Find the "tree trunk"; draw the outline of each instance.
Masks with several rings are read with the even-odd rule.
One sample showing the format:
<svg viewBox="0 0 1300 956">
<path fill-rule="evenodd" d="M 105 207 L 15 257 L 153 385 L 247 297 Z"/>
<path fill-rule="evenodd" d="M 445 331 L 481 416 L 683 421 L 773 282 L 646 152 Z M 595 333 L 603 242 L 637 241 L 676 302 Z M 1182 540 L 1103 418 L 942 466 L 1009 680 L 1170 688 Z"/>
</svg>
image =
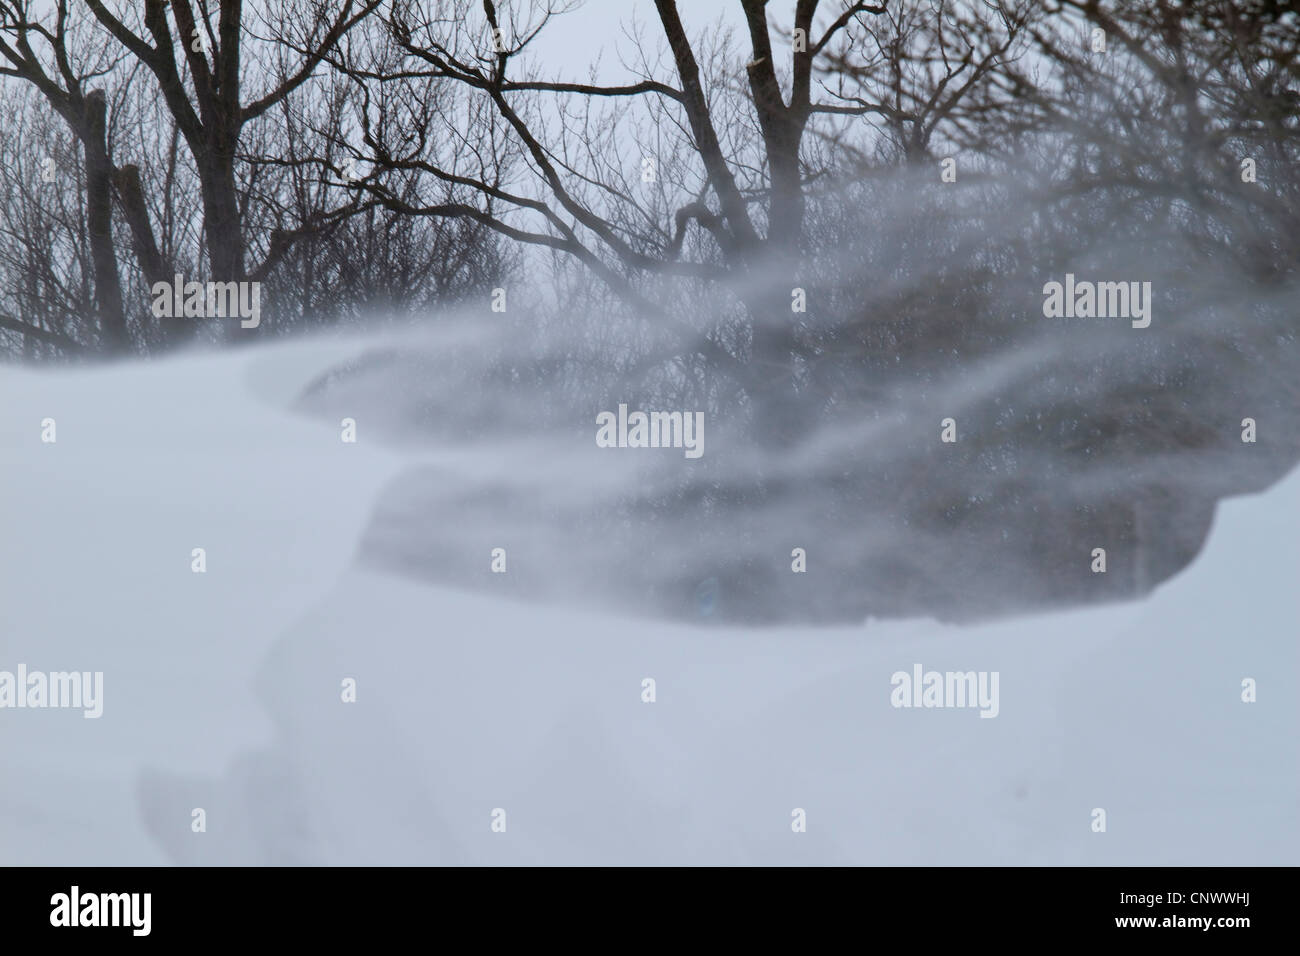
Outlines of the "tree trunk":
<svg viewBox="0 0 1300 956">
<path fill-rule="evenodd" d="M 234 142 L 228 145 L 214 145 L 207 158 L 202 183 L 204 211 L 204 225 L 212 281 L 241 281 L 245 280 L 244 267 L 243 241 L 234 172 Z"/>
<path fill-rule="evenodd" d="M 749 360 L 744 370 L 745 387 L 751 402 L 752 417 L 751 424 L 755 441 L 762 446 L 772 449 L 789 448 L 806 438 L 815 424 L 813 420 L 816 410 L 798 388 L 796 358 L 800 350 L 794 327 L 798 315 L 791 310 L 792 291 L 796 286 L 793 264 L 786 261 L 759 266 L 755 271 L 765 276 L 757 287 L 745 296 L 745 305 L 750 318 L 752 339 Z"/>
<path fill-rule="evenodd" d="M 159 249 L 145 200 L 138 166 L 127 165 L 116 170 L 114 177 L 118 203 L 132 235 L 134 254 L 143 274 L 147 286 L 151 291 L 155 284 L 161 282 L 170 284 L 174 279 L 174 271 Z M 196 328 L 193 323 L 177 317 L 158 319 L 166 347 L 174 348 L 191 338 Z"/>
<path fill-rule="evenodd" d="M 94 274 L 95 313 L 98 321 L 101 340 L 106 351 L 113 353 L 124 353 L 129 347 L 122 293 L 112 232 L 112 179 L 114 170 L 108 155 L 106 125 L 106 101 L 103 91 L 91 91 L 85 101 L 86 135 L 83 139 L 87 178 L 87 228 Z"/>
</svg>

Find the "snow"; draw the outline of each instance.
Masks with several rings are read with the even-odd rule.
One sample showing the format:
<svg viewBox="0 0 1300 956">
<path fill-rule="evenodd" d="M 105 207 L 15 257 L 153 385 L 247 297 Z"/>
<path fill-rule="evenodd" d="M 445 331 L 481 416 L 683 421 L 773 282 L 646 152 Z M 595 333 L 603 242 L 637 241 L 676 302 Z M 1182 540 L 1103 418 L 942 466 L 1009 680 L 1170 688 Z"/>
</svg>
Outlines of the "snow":
<svg viewBox="0 0 1300 956">
<path fill-rule="evenodd" d="M 1295 864 L 1300 858 L 1296 621 L 1300 619 L 1300 471 L 1259 495 L 1222 501 L 1203 553 L 1143 601 L 955 627 L 919 619 L 834 628 L 707 628 L 513 600 L 502 574 L 473 594 L 391 577 L 354 560 L 383 488 L 414 465 L 456 466 L 454 457 L 367 442 L 341 443 L 338 428 L 289 410 L 305 386 L 360 345 L 340 337 L 88 370 L 0 372 L 0 581 L 0 669 L 104 671 L 104 716 L 88 721 L 76 710 L 0 709 L 0 863 L 53 865 L 256 864 Z M 892 708 L 890 675 L 919 663 L 927 670 L 1000 672 L 1000 714 L 987 720 L 971 709 Z M 57 443 L 40 442 L 40 421 L 57 419 Z M 206 548 L 207 573 L 191 573 L 193 547 Z M 1242 679 L 1258 681 L 1258 702 L 1241 701 Z M 206 810 L 207 832 L 191 832 L 192 809 Z M 807 833 L 791 832 L 793 809 L 806 810 Z M 1092 832 L 1092 809 L 1106 809 L 1107 832 Z M 656 681 L 656 702 L 641 701 L 643 677 Z M 340 699 L 344 679 L 356 679 L 356 703 Z M 506 832 L 491 829 L 495 809 L 506 810 Z"/>
</svg>

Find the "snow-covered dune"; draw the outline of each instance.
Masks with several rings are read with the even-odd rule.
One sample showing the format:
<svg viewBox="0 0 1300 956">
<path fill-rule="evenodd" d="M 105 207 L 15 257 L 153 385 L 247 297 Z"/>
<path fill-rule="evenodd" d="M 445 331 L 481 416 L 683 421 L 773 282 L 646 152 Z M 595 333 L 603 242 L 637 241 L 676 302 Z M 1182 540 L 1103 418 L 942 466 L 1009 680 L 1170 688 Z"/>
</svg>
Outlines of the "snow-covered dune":
<svg viewBox="0 0 1300 956">
<path fill-rule="evenodd" d="M 1300 771 L 1296 757 L 1300 541 L 1300 472 L 1262 494 L 1222 503 L 1203 554 L 1144 601 L 959 627 L 917 620 L 828 629 L 709 629 L 515 601 L 486 589 L 470 594 L 388 577 L 354 563 L 355 549 L 382 489 L 417 457 L 371 442 L 341 443 L 338 430 L 287 411 L 298 392 L 356 343 L 319 341 L 99 370 L 0 374 L 0 581 L 0 669 L 103 671 L 103 717 L 85 720 L 79 710 L 0 709 L 0 862 L 34 864 L 269 863 L 950 863 L 1293 864 L 1300 860 Z M 923 670 L 998 672 L 997 717 L 984 720 L 977 709 L 892 707 L 892 674 Z M 207 572 L 191 572 L 191 550 L 206 548 Z M 44 418 L 57 420 L 57 443 L 40 441 Z M 1257 681 L 1257 702 L 1242 702 L 1244 679 Z M 206 833 L 191 830 L 194 809 L 206 811 Z M 1106 832 L 1093 832 L 1094 809 L 1105 809 Z M 805 812 L 807 832 L 793 832 L 794 810 Z M 654 680 L 655 702 L 642 700 L 645 679 Z M 347 679 L 355 681 L 356 702 L 342 700 Z"/>
<path fill-rule="evenodd" d="M 144 830 L 136 788 L 142 770 L 156 765 L 177 772 L 218 773 L 246 748 L 271 739 L 272 725 L 252 694 L 252 676 L 279 636 L 326 593 L 350 559 L 374 495 L 396 465 L 376 449 L 341 444 L 337 432 L 287 413 L 288 398 L 327 362 L 344 357 L 346 346 L 317 343 L 93 370 L 31 372 L 7 367 L 0 373 L 0 670 L 103 671 L 103 717 L 85 720 L 77 710 L 0 709 L 0 860 L 17 863 L 141 864 L 166 862 L 166 856 Z M 207 573 L 191 573 L 194 548 L 206 549 Z M 56 442 L 42 443 L 42 420 L 54 418 Z"/>
</svg>

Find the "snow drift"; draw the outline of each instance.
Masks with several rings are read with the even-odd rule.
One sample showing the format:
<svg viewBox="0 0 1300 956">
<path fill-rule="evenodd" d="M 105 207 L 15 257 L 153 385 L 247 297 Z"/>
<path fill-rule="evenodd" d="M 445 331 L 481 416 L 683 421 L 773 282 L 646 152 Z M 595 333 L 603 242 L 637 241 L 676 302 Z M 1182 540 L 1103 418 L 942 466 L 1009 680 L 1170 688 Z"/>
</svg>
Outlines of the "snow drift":
<svg viewBox="0 0 1300 956">
<path fill-rule="evenodd" d="M 511 553 L 509 573 L 491 575 L 480 516 L 450 506 L 435 516 L 447 537 L 427 542 L 431 560 L 466 541 L 481 552 L 482 577 L 471 591 L 398 577 L 357 555 L 396 481 L 437 474 L 465 487 L 502 469 L 480 451 L 380 444 L 359 421 L 357 444 L 340 443 L 338 427 L 290 410 L 323 373 L 362 348 L 359 340 L 322 340 L 100 370 L 3 372 L 0 383 L 2 453 L 0 667 L 104 672 L 104 716 L 40 709 L 0 711 L 0 861 L 13 864 L 747 864 L 1294 864 L 1300 854 L 1295 756 L 1300 477 L 1295 471 L 1264 493 L 1222 503 L 1204 548 L 1190 566 L 1141 601 L 957 627 L 918 619 L 829 628 L 700 626 L 630 616 L 610 607 L 524 601 L 512 575 L 528 573 L 529 548 Z M 924 669 L 999 673 L 1000 712 L 891 707 L 891 674 Z M 57 443 L 40 442 L 41 419 L 57 420 Z M 207 573 L 191 573 L 191 550 L 206 549 Z M 1245 679 L 1257 681 L 1257 702 L 1242 702 Z M 807 832 L 792 832 L 794 810 L 806 812 Z M 1106 810 L 1106 832 L 1092 830 L 1094 809 Z M 356 703 L 341 700 L 346 679 L 356 681 Z M 206 833 L 191 829 L 196 808 L 205 810 Z M 642 701 L 645 679 L 654 680 L 655 702 Z M 505 810 L 506 832 L 492 829 L 496 810 Z"/>
</svg>

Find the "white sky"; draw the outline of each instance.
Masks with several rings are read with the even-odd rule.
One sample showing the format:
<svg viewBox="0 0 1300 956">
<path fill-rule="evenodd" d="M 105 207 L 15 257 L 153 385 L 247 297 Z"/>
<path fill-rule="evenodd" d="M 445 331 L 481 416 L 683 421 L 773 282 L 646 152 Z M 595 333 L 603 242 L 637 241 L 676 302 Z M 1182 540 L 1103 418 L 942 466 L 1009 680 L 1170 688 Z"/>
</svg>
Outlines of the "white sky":
<svg viewBox="0 0 1300 956">
<path fill-rule="evenodd" d="M 555 18 L 534 41 L 533 52 L 549 71 L 558 69 L 569 78 L 585 79 L 589 65 L 596 60 L 600 49 L 604 49 L 601 77 L 606 83 L 626 78 L 615 52 L 620 48 L 630 53 L 633 47 L 621 27 L 636 18 L 645 25 L 645 35 L 656 47 L 665 43 L 653 0 L 587 0 L 581 6 L 566 14 Z M 743 23 L 739 0 L 679 0 L 678 9 L 689 35 L 717 21 L 720 15 L 738 26 Z M 793 19 L 793 3 L 788 14 L 778 7 L 775 14 L 780 22 Z M 673 75 L 658 78 L 667 81 L 676 80 Z"/>
</svg>

